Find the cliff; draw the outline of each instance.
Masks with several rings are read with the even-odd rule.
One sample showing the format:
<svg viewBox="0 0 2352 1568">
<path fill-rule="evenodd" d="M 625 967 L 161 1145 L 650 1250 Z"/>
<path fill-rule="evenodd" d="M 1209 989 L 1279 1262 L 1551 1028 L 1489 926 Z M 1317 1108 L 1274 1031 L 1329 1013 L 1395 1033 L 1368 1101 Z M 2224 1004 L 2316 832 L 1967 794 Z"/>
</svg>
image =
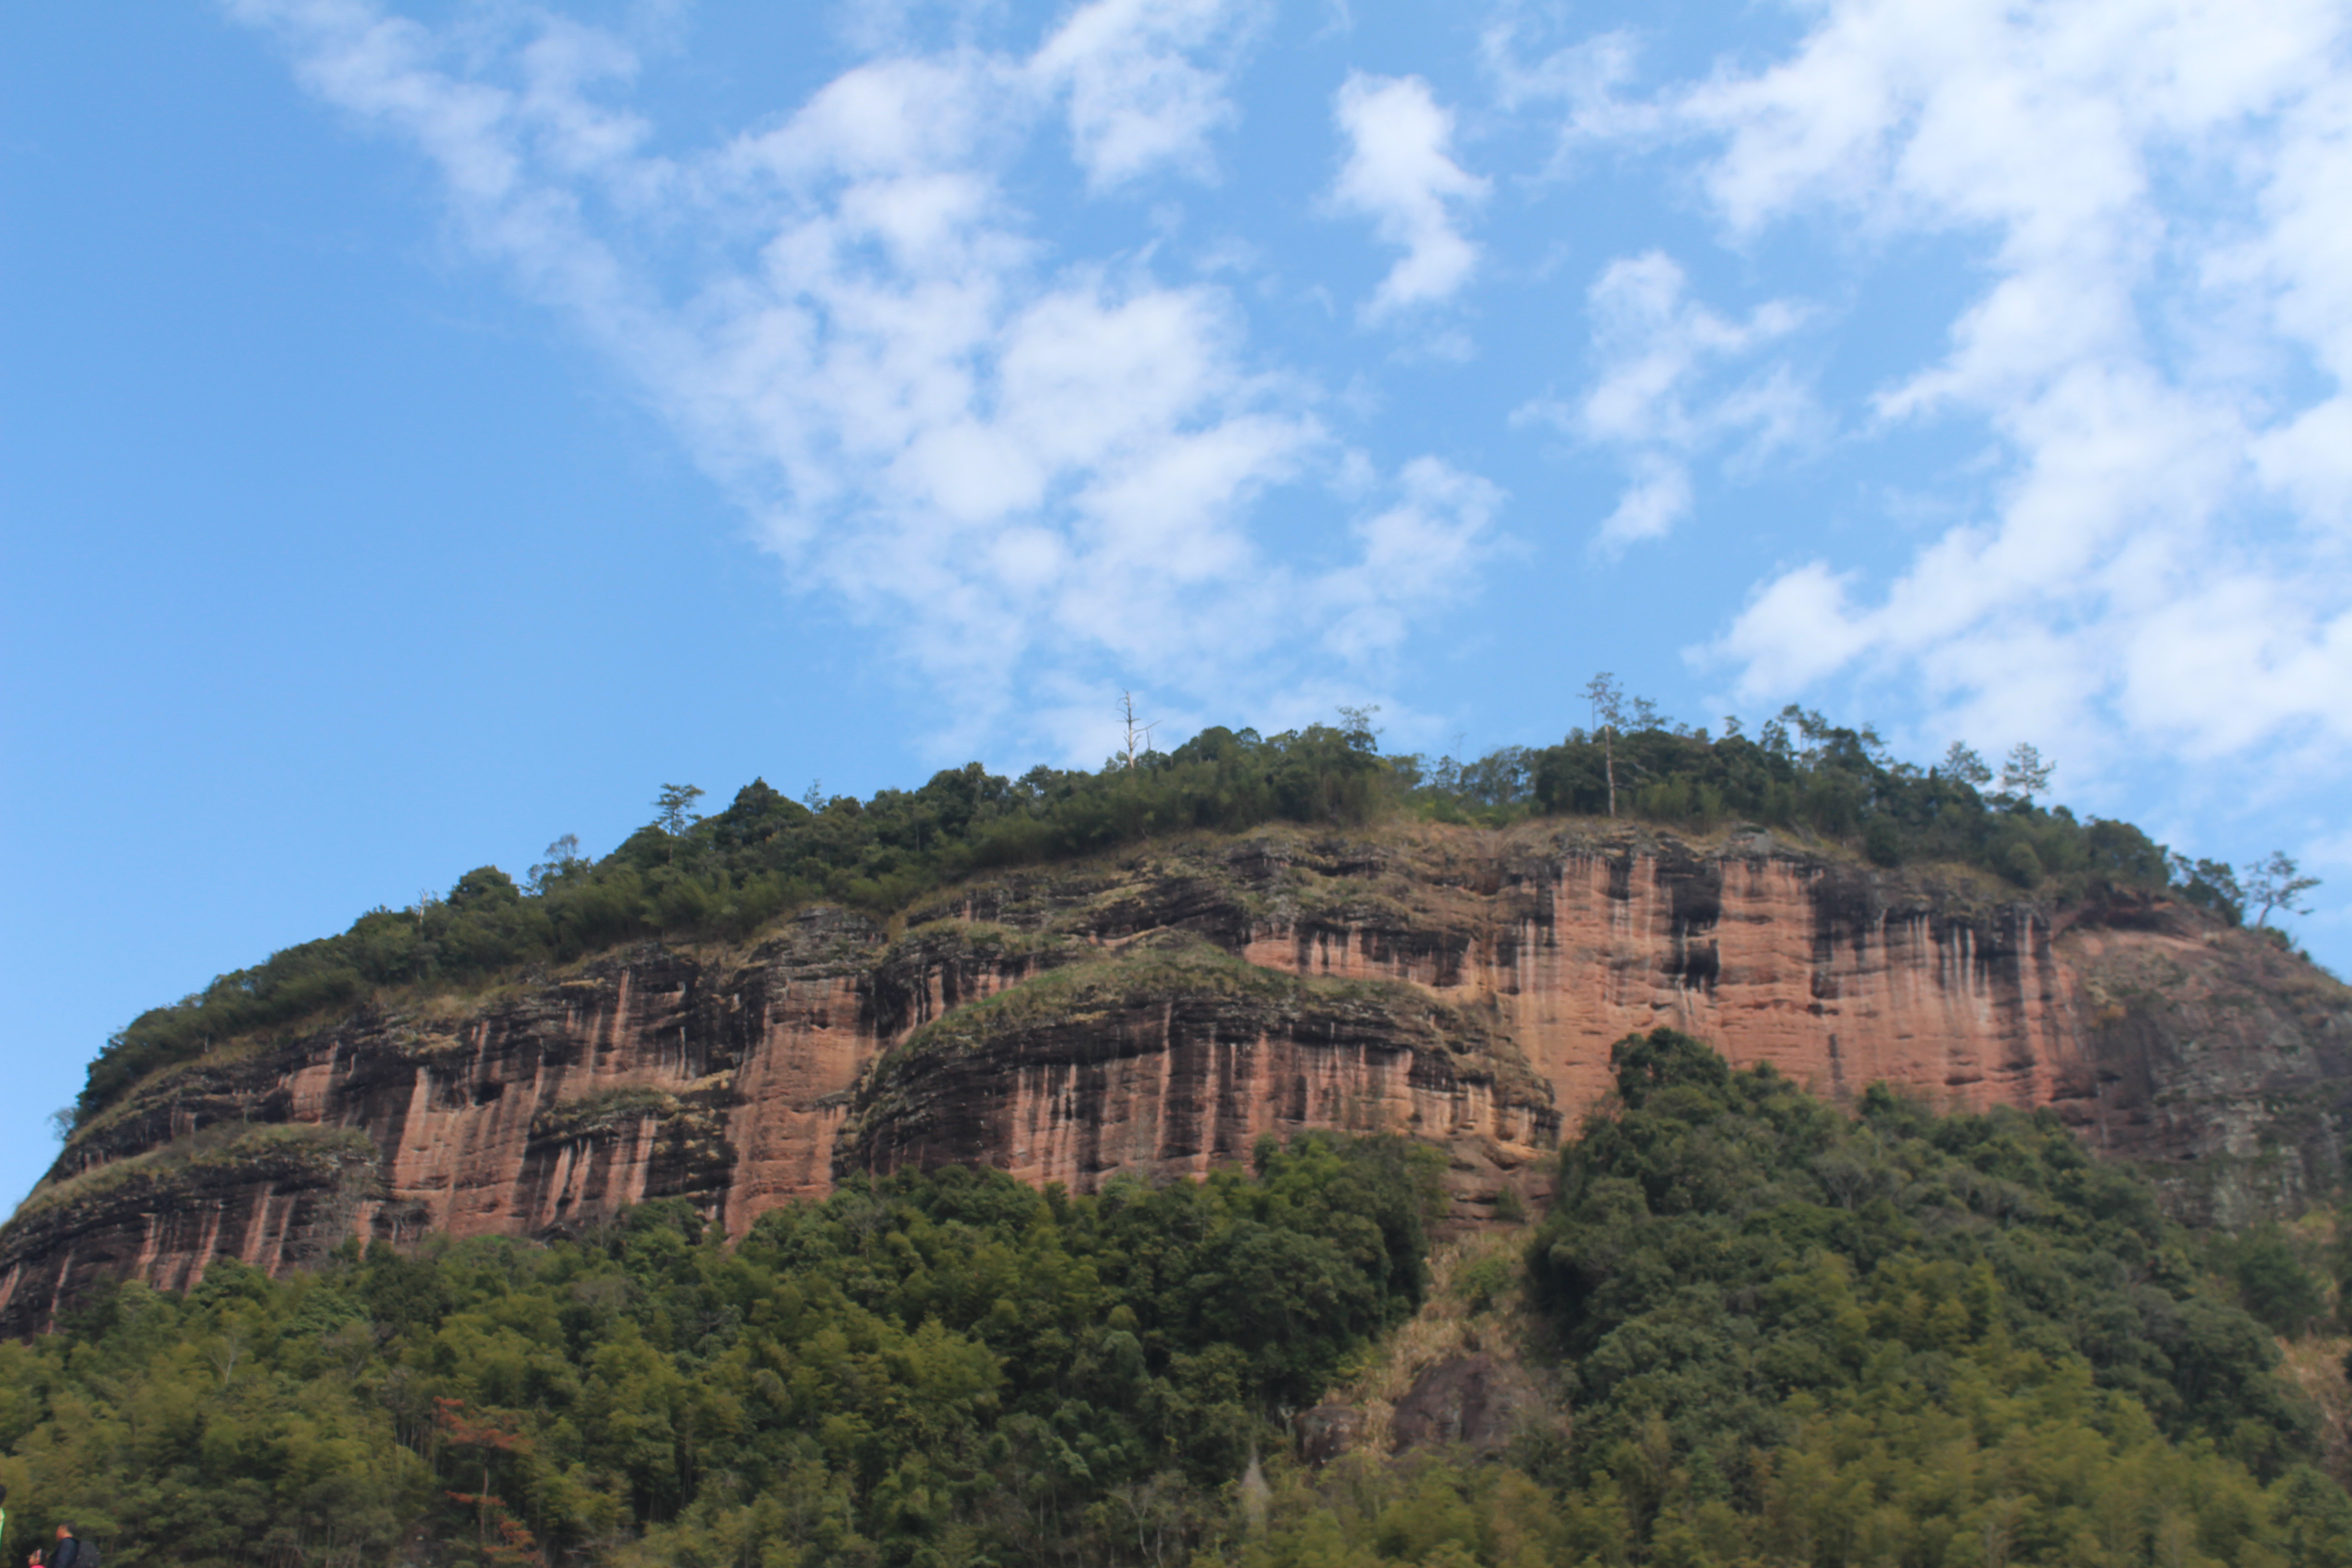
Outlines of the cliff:
<svg viewBox="0 0 2352 1568">
<path fill-rule="evenodd" d="M 84 1128 L 0 1237 L 0 1329 L 21 1332 L 109 1276 L 183 1287 L 219 1256 L 277 1270 L 317 1258 L 347 1237 L 542 1233 L 594 1225 L 629 1202 L 682 1197 L 738 1235 L 761 1213 L 857 1174 L 965 1162 L 1090 1191 L 1114 1173 L 1190 1174 L 1306 1126 L 1403 1131 L 1447 1148 L 1459 1224 L 1541 1192 L 1544 1154 L 1605 1092 L 1612 1041 L 1666 1023 L 1837 1097 L 1883 1080 L 1940 1106 L 2049 1106 L 2095 1147 L 2153 1168 L 2183 1218 L 2231 1221 L 2305 1204 L 2336 1186 L 2352 1112 L 2352 992 L 2264 940 L 2149 897 L 2042 908 L 1969 872 L 1885 874 L 1750 832 L 1695 845 L 1661 833 L 1552 822 L 1499 833 L 1434 826 L 1344 836 L 1279 827 L 976 879 L 881 922 L 833 909 L 803 910 L 756 944 L 730 950 L 644 947 L 470 997 L 430 996 L 221 1047 L 153 1075 Z"/>
</svg>

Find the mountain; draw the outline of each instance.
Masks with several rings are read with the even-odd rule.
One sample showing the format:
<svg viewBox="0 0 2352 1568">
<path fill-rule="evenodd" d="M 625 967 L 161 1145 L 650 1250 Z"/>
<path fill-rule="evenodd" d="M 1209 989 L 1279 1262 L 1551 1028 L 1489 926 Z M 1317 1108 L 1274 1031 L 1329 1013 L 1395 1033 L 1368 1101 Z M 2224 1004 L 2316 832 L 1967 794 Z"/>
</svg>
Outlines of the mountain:
<svg viewBox="0 0 2352 1568">
<path fill-rule="evenodd" d="M 2049 1108 L 2092 1149 L 2146 1168 L 2179 1219 L 2234 1224 L 2303 1208 L 2336 1187 L 2352 1113 L 2352 991 L 2172 879 L 2061 874 L 2066 844 L 2109 826 L 1988 804 L 1980 863 L 1879 852 L 1866 812 L 1842 842 L 1791 811 L 1675 826 L 1542 811 L 1538 798 L 1487 813 L 1335 807 L 1328 794 L 1311 810 L 1234 829 L 1152 823 L 1112 848 L 992 868 L 971 853 L 926 877 L 857 883 L 856 899 L 811 898 L 757 921 L 699 918 L 651 938 L 467 972 L 447 956 L 469 909 L 536 910 L 505 879 L 474 872 L 444 910 L 365 916 L 349 942 L 435 931 L 448 978 L 338 994 L 216 1038 L 161 1013 L 116 1041 L 58 1163 L 0 1233 L 0 1328 L 22 1334 L 111 1278 L 182 1289 L 223 1258 L 276 1272 L 321 1259 L 347 1238 L 586 1234 L 644 1199 L 679 1198 L 728 1236 L 856 1175 L 975 1164 L 1090 1194 L 1116 1173 L 1197 1175 L 1306 1129 L 1404 1132 L 1445 1151 L 1447 1234 L 1540 1205 L 1555 1182 L 1549 1153 L 1609 1089 L 1612 1041 L 1667 1025 L 1838 1100 L 1884 1082 L 1935 1109 Z M 624 847 L 656 889 L 685 844 L 725 847 L 730 815 Z M 2000 842 L 2020 820 L 2044 835 L 2031 879 Z M 224 1017 L 271 994 L 249 977 L 221 992 Z M 837 812 L 783 814 L 770 791 L 759 809 L 808 833 Z M 761 884 L 712 873 L 705 900 Z"/>
</svg>

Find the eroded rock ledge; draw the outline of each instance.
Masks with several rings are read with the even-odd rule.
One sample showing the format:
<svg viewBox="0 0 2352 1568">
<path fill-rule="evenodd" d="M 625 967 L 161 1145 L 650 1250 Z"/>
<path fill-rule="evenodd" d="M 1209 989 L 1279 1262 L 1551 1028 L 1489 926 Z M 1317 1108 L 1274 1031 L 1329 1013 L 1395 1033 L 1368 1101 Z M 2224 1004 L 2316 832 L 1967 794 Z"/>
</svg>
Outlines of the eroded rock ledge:
<svg viewBox="0 0 2352 1568">
<path fill-rule="evenodd" d="M 1940 1106 L 2051 1106 L 2096 1148 L 2152 1165 L 2183 1217 L 2231 1219 L 2304 1204 L 2336 1185 L 2352 1102 L 2352 992 L 2267 942 L 2155 900 L 2118 897 L 2061 911 L 2019 901 L 1979 877 L 1882 874 L 1746 832 L 1696 845 L 1667 835 L 1549 824 L 1500 834 L 1435 826 L 1356 837 L 1273 829 L 974 880 L 880 924 L 837 910 L 805 910 L 755 949 L 722 953 L 645 947 L 468 1002 L 361 1013 L 286 1038 L 238 1041 L 154 1077 L 80 1134 L 0 1237 L 0 1329 L 23 1332 L 103 1277 L 183 1286 L 224 1255 L 274 1270 L 317 1258 L 346 1237 L 542 1233 L 594 1225 L 627 1202 L 677 1196 L 739 1235 L 761 1213 L 863 1173 L 973 1162 L 1089 1191 L 1112 1173 L 1192 1173 L 1307 1126 L 1401 1131 L 1448 1148 L 1457 1216 L 1475 1224 L 1505 1193 L 1538 1197 L 1541 1157 L 1605 1090 L 1610 1042 L 1667 1023 L 1836 1096 L 1884 1079 Z"/>
</svg>

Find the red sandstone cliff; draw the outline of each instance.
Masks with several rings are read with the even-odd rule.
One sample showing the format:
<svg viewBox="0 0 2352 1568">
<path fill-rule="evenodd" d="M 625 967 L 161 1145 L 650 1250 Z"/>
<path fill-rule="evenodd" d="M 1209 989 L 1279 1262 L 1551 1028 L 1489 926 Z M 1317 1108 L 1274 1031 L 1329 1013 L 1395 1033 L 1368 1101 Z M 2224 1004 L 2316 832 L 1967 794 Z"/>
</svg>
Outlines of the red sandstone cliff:
<svg viewBox="0 0 2352 1568">
<path fill-rule="evenodd" d="M 760 1213 L 858 1173 L 979 1162 L 1089 1190 L 1113 1173 L 1192 1173 L 1302 1126 L 1400 1130 L 1448 1146 L 1463 1215 L 1539 1183 L 1540 1157 L 1604 1092 L 1610 1042 L 1667 1023 L 1835 1095 L 1883 1079 L 1938 1104 L 2050 1106 L 2099 1149 L 2155 1164 L 2186 1218 L 2232 1217 L 2305 1202 L 2336 1184 L 2352 1112 L 2352 992 L 2261 939 L 2147 900 L 2057 910 L 2005 901 L 1979 881 L 1875 873 L 1749 835 L 1711 846 L 1552 826 L 1500 834 L 1438 828 L 1347 839 L 1280 829 L 975 881 L 882 926 L 838 910 L 808 910 L 753 951 L 715 955 L 647 947 L 475 1001 L 363 1013 L 290 1039 L 239 1042 L 158 1075 L 86 1128 L 0 1236 L 0 1328 L 21 1332 L 101 1277 L 184 1286 L 219 1256 L 277 1269 L 318 1258 L 346 1237 L 548 1233 L 649 1197 L 686 1198 L 738 1234 Z"/>
</svg>

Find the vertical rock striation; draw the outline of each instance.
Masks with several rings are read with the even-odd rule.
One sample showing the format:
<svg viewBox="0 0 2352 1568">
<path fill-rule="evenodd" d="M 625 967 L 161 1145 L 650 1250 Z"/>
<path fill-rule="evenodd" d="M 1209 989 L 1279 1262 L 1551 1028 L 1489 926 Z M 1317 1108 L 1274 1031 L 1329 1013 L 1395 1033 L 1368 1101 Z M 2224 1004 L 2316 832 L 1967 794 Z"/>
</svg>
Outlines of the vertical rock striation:
<svg viewBox="0 0 2352 1568">
<path fill-rule="evenodd" d="M 1628 1032 L 1671 1024 L 1837 1097 L 1882 1080 L 1938 1106 L 2050 1106 L 2098 1148 L 2156 1168 L 2184 1217 L 2233 1219 L 2311 1201 L 2336 1185 L 2352 1107 L 2352 992 L 2262 939 L 2151 899 L 2114 896 L 2062 910 L 2011 900 L 1979 878 L 1883 874 L 1742 833 L 1699 848 L 1665 835 L 1553 827 L 1496 833 L 1433 827 L 1355 838 L 1273 830 L 975 880 L 882 925 L 836 910 L 804 910 L 758 948 L 718 956 L 646 946 L 475 1001 L 362 1012 L 291 1038 L 238 1041 L 152 1078 L 84 1129 L 0 1237 L 0 1328 L 22 1332 L 106 1277 L 184 1287 L 220 1256 L 278 1270 L 317 1259 L 344 1239 L 560 1232 L 596 1225 L 628 1203 L 675 1196 L 740 1235 L 759 1214 L 863 1173 L 978 1163 L 1087 1191 L 1113 1173 L 1192 1174 L 1304 1127 L 1398 1131 L 1446 1146 L 1465 1215 L 1533 1181 L 1539 1156 L 1606 1091 L 1609 1045 Z"/>
</svg>

